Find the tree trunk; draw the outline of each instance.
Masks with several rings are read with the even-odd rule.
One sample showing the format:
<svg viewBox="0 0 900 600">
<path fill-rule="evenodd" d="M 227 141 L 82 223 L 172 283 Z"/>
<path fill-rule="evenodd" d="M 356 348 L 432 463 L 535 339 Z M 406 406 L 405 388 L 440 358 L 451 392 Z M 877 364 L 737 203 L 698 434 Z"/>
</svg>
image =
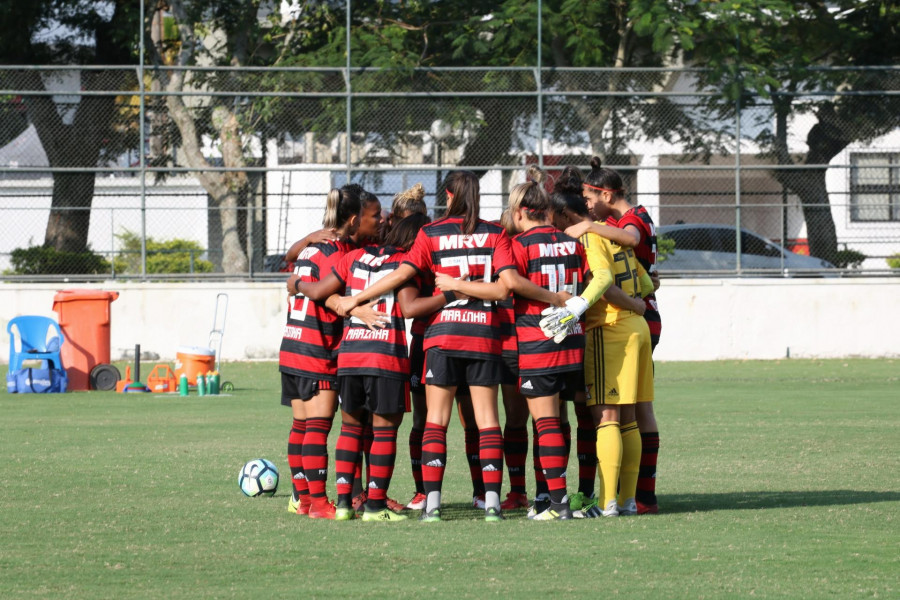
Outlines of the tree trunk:
<svg viewBox="0 0 900 600">
<path fill-rule="evenodd" d="M 785 178 L 784 184 L 799 197 L 807 227 L 810 255 L 835 263 L 837 248 L 836 230 L 831 210 L 826 184 L 826 171 L 822 169 L 804 171 L 795 171 Z"/>
</svg>

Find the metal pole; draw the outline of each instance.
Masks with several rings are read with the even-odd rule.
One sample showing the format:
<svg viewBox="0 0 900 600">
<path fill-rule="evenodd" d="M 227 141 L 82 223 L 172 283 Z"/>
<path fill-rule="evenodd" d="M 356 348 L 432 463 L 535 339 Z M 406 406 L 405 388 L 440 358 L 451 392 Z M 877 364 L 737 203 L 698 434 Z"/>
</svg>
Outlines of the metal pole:
<svg viewBox="0 0 900 600">
<path fill-rule="evenodd" d="M 537 111 L 539 138 L 538 143 L 538 148 L 539 168 L 544 169 L 544 155 L 543 151 L 544 137 L 543 114 L 542 115 L 543 101 L 542 78 L 542 0 L 538 0 L 537 29 L 537 69 L 536 73 L 537 95 Z"/>
<path fill-rule="evenodd" d="M 351 22 L 351 0 L 346 0 L 346 84 L 346 184 L 350 184 L 352 175 L 351 162 L 351 133 L 352 129 L 351 122 L 351 81 L 350 77 L 351 61 L 351 36 L 350 32 Z"/>
<path fill-rule="evenodd" d="M 140 185 L 141 227 L 141 272 L 142 278 L 146 277 L 147 248 L 146 241 L 146 167 L 145 144 L 146 137 L 145 126 L 145 92 L 144 77 L 145 25 L 144 0 L 140 0 L 140 8 L 139 65 L 138 69 L 139 89 L 139 151 Z"/>
<path fill-rule="evenodd" d="M 735 183 L 735 205 L 736 209 L 735 213 L 736 245 L 736 269 L 739 274 L 742 268 L 741 261 L 742 248 L 741 245 L 741 108 L 742 80 L 740 68 L 740 37 L 736 39 L 738 59 L 738 95 L 736 99 L 736 140 Z"/>
</svg>

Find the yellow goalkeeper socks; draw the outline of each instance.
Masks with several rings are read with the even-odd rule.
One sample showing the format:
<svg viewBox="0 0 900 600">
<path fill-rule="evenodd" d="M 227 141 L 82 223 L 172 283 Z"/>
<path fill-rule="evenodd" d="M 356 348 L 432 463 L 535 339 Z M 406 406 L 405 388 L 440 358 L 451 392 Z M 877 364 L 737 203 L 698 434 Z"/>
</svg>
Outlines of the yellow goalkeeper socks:
<svg viewBox="0 0 900 600">
<path fill-rule="evenodd" d="M 635 497 L 642 452 L 642 444 L 637 422 L 634 421 L 621 426 L 622 451 L 621 469 L 619 479 L 619 486 L 618 505 L 623 506 L 626 500 Z"/>
<path fill-rule="evenodd" d="M 597 440 L 596 444 L 598 461 L 598 469 L 601 481 L 601 487 L 603 502 L 601 506 L 605 506 L 612 500 L 616 499 L 623 452 L 622 438 L 618 421 L 608 421 L 602 423 L 596 428 L 597 434 Z"/>
</svg>

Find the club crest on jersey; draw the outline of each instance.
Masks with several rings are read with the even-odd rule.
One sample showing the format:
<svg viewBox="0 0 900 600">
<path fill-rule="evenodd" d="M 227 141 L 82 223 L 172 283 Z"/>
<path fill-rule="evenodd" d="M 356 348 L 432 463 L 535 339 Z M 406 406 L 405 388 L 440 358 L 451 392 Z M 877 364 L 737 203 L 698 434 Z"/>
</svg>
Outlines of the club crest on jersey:
<svg viewBox="0 0 900 600">
<path fill-rule="evenodd" d="M 552 257 L 567 256 L 576 254 L 576 247 L 577 242 L 573 241 L 569 242 L 547 243 L 538 244 L 540 252 L 540 257 Z"/>
<path fill-rule="evenodd" d="M 477 233 L 469 235 L 447 235 L 439 237 L 439 250 L 446 250 L 466 248 L 481 248 L 485 246 L 489 237 L 490 233 Z"/>
</svg>

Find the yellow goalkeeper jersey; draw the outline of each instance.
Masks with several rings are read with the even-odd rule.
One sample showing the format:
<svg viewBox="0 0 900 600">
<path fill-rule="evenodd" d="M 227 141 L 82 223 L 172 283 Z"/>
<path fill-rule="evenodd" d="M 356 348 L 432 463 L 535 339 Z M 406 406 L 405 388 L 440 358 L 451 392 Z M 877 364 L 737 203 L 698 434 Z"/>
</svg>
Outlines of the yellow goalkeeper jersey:
<svg viewBox="0 0 900 600">
<path fill-rule="evenodd" d="M 590 269 L 596 278 L 605 272 L 612 275 L 613 282 L 631 297 L 643 297 L 653 292 L 652 282 L 646 272 L 637 260 L 631 248 L 624 248 L 613 242 L 594 233 L 587 233 L 579 239 L 585 250 Z M 585 314 L 585 326 L 587 330 L 614 323 L 627 317 L 638 316 L 633 311 L 617 307 L 608 303 L 601 297 L 589 307 Z"/>
</svg>

